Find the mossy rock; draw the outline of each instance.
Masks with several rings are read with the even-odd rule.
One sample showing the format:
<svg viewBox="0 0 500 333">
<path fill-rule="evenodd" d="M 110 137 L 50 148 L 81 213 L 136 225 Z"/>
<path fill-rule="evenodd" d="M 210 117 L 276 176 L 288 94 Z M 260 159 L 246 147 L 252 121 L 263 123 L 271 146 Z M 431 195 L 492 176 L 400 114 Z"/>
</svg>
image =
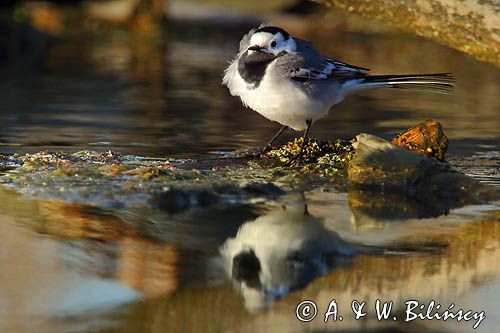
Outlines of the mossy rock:
<svg viewBox="0 0 500 333">
<path fill-rule="evenodd" d="M 341 169 L 345 169 L 348 165 L 353 156 L 354 150 L 352 145 L 353 141 L 343 140 L 338 139 L 334 141 L 321 141 L 310 137 L 305 144 L 301 162 L 302 171 L 309 173 L 314 173 L 315 171 L 326 172 L 330 171 L 335 172 Z M 302 136 L 279 147 L 273 149 L 263 155 L 261 165 L 267 167 L 286 166 L 293 165 L 294 160 L 300 150 L 303 140 Z"/>
</svg>

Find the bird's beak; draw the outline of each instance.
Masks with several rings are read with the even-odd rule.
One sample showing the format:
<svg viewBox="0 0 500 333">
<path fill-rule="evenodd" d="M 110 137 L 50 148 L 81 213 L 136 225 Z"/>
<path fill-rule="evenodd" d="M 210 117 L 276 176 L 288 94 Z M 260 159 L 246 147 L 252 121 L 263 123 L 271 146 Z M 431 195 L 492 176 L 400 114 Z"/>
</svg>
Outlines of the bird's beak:
<svg viewBox="0 0 500 333">
<path fill-rule="evenodd" d="M 259 45 L 253 45 L 255 46 L 251 46 L 247 49 L 250 51 L 265 52 L 265 48 L 263 47 L 257 46 Z"/>
</svg>

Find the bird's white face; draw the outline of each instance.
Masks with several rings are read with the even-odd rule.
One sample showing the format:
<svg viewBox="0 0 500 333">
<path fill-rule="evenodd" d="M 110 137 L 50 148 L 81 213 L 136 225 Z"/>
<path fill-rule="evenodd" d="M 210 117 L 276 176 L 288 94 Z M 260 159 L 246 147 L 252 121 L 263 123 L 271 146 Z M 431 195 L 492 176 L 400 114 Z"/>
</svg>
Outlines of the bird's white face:
<svg viewBox="0 0 500 333">
<path fill-rule="evenodd" d="M 280 32 L 273 34 L 269 32 L 257 32 L 252 35 L 250 41 L 250 45 L 248 49 L 249 55 L 258 52 L 262 52 L 277 55 L 284 51 L 288 52 L 292 52 L 296 51 L 297 46 L 295 40 L 290 36 L 287 38 Z"/>
</svg>

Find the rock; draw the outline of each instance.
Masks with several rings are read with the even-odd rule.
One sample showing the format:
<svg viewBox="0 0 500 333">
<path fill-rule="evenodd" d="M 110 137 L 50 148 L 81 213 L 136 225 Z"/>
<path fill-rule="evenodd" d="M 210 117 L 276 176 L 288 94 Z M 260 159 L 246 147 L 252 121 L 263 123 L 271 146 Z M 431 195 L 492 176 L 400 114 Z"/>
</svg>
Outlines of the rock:
<svg viewBox="0 0 500 333">
<path fill-rule="evenodd" d="M 435 157 L 443 162 L 448 145 L 448 139 L 444 133 L 441 123 L 434 120 L 430 119 L 396 136 L 391 142 L 397 146 L 409 150 L 418 154 L 422 154 Z"/>
<path fill-rule="evenodd" d="M 350 187 L 363 189 L 383 191 L 399 191 L 411 197 L 428 202 L 435 200 L 442 200 L 453 201 L 452 207 L 467 203 L 477 203 L 492 200 L 497 200 L 500 192 L 481 184 L 472 178 L 454 170 L 447 164 L 430 157 L 413 153 L 405 149 L 400 148 L 383 139 L 367 134 L 359 134 L 354 145 L 356 151 L 348 169 L 348 179 Z"/>
<path fill-rule="evenodd" d="M 359 134 L 356 138 L 354 145 L 356 151 L 354 157 L 349 166 L 348 171 L 348 179 L 350 183 L 357 184 L 365 187 L 388 188 L 408 188 L 412 187 L 415 181 L 422 178 L 427 169 L 440 167 L 446 169 L 446 165 L 442 164 L 437 161 L 395 146 L 383 139 L 369 134 Z"/>
<path fill-rule="evenodd" d="M 453 1 L 445 0 L 424 0 L 414 1 L 392 0 L 377 1 L 355 0 L 316 0 L 330 7 L 337 7 L 370 19 L 429 38 L 438 42 L 474 56 L 479 59 L 487 61 L 500 67 L 500 34 L 498 30 L 500 24 L 499 5 L 498 1 L 470 0 Z"/>
<path fill-rule="evenodd" d="M 304 166 L 302 169 L 305 173 L 311 173 L 316 166 L 322 166 L 327 165 L 332 168 L 341 169 L 345 168 L 348 164 L 352 156 L 353 151 L 352 142 L 338 139 L 334 141 L 322 141 L 312 138 L 308 138 L 304 150 L 302 157 L 302 162 Z M 264 155 L 264 161 L 269 163 L 264 163 L 266 167 L 287 166 L 293 161 L 300 150 L 303 138 L 299 137 L 294 140 L 284 144 L 271 150 Z M 312 164 L 312 167 L 305 167 Z"/>
</svg>

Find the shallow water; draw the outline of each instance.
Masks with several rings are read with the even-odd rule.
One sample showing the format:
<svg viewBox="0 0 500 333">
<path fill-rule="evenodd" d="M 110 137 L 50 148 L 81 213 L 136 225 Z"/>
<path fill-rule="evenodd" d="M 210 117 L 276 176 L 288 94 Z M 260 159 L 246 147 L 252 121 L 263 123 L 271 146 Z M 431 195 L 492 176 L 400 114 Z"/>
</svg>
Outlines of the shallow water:
<svg viewBox="0 0 500 333">
<path fill-rule="evenodd" d="M 405 301 L 414 299 L 426 304 L 433 299 L 446 308 L 452 303 L 465 310 L 485 311 L 486 317 L 477 332 L 495 332 L 500 326 L 500 238 L 499 209 L 497 205 L 477 205 L 436 212 L 417 203 L 393 203 L 398 200 L 388 195 L 338 192 L 334 187 L 324 186 L 265 202 L 230 203 L 196 208 L 172 214 L 150 204 L 110 209 L 26 198 L 8 189 L 0 189 L 0 234 L 0 332 L 320 332 L 340 329 L 346 332 L 471 332 L 474 321 L 427 321 L 404 322 Z M 43 150 L 111 150 L 142 156 L 204 157 L 235 149 L 260 146 L 277 126 L 241 106 L 220 84 L 222 70 L 235 51 L 237 42 L 247 27 L 195 23 L 181 27 L 171 21 L 165 43 L 139 45 L 130 39 L 89 37 L 76 42 L 60 42 L 51 46 L 42 71 L 3 69 L 5 79 L 0 82 L 1 153 L 22 153 Z M 373 68 L 375 73 L 454 72 L 458 83 L 456 94 L 448 95 L 392 90 L 371 92 L 349 98 L 315 126 L 312 134 L 323 139 L 347 138 L 364 131 L 388 137 L 430 117 L 441 121 L 450 140 L 451 161 L 479 179 L 498 186 L 497 168 L 485 164 L 497 165 L 498 153 L 500 100 L 498 96 L 500 72 L 497 68 L 420 38 L 393 32 L 371 33 L 347 30 L 341 27 L 329 32 L 301 31 L 303 37 L 313 39 L 321 51 L 348 62 Z M 308 323 L 299 322 L 294 313 L 298 302 L 308 299 L 318 303 L 318 318 Z M 393 301 L 397 320 L 377 321 L 374 317 L 375 300 Z M 332 298 L 337 301 L 343 321 L 324 323 L 322 318 Z M 350 309 L 352 300 L 366 301 L 368 316 L 356 321 Z M 468 165 L 474 155 L 487 158 L 483 166 Z M 236 256 L 247 263 L 235 274 Z M 263 273 L 257 277 L 252 250 Z"/>
</svg>

